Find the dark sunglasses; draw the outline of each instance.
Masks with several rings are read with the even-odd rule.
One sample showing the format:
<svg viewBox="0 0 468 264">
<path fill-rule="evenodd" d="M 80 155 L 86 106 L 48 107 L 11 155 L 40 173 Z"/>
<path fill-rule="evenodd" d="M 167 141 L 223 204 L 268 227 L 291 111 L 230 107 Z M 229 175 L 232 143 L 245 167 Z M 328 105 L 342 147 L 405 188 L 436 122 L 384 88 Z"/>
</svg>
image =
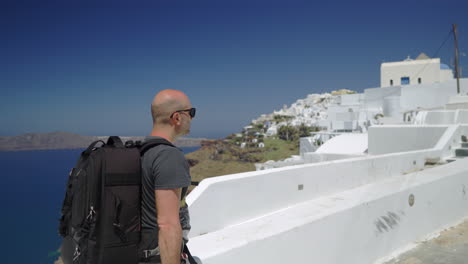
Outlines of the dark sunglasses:
<svg viewBox="0 0 468 264">
<path fill-rule="evenodd" d="M 174 113 L 171 114 L 170 118 L 172 118 L 175 113 L 180 112 L 189 112 L 190 117 L 193 118 L 195 117 L 196 112 L 196 108 L 191 108 L 189 109 L 179 110 L 174 112 Z"/>
</svg>

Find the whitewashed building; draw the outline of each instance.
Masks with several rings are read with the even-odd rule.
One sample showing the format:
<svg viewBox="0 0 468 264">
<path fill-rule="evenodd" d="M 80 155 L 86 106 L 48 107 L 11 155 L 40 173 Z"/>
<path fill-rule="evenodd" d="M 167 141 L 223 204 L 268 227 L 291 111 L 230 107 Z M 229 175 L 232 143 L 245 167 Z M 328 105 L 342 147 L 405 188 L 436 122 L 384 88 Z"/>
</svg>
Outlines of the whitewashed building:
<svg viewBox="0 0 468 264">
<path fill-rule="evenodd" d="M 422 53 L 415 59 L 410 59 L 409 57 L 403 61 L 381 63 L 381 87 L 416 84 L 429 84 L 447 81 L 454 78 L 453 72 L 447 65 L 440 62 L 440 58 L 429 58 L 426 54 Z"/>
<path fill-rule="evenodd" d="M 251 122 L 255 124 L 272 121 L 275 115 L 289 116 L 293 119 L 268 126 L 267 135 L 271 136 L 276 134 L 278 128 L 284 125 L 298 126 L 302 124 L 309 126 L 317 126 L 329 132 L 335 133 L 346 132 L 366 132 L 371 125 L 382 124 L 395 124 L 413 122 L 416 113 L 422 109 L 437 109 L 448 103 L 448 98 L 456 94 L 456 89 L 452 88 L 454 84 L 453 71 L 445 64 L 441 63 L 439 58 L 430 58 L 422 52 L 417 58 L 413 60 L 408 58 L 402 61 L 381 63 L 381 87 L 365 89 L 363 93 L 354 93 L 348 90 L 342 90 L 321 94 L 310 94 L 306 98 L 297 100 L 288 108 L 285 104 L 282 109 L 269 114 L 264 114 Z"/>
<path fill-rule="evenodd" d="M 415 72 L 419 72 L 418 78 L 425 78 L 419 83 L 412 83 L 401 85 L 397 84 L 365 89 L 363 93 L 332 95 L 335 93 L 320 95 L 310 95 L 305 99 L 301 99 L 292 104 L 290 108 L 285 107 L 276 113 L 289 115 L 296 114 L 289 124 L 296 125 L 301 123 L 312 124 L 322 127 L 324 131 L 314 133 L 309 140 L 301 139 L 301 150 L 316 150 L 325 142 L 342 133 L 366 133 L 371 126 L 382 125 L 414 124 L 420 111 L 443 109 L 456 94 L 456 81 L 452 75 L 452 71 L 442 64 L 439 58 L 433 59 L 428 58 L 425 54 L 420 54 L 416 60 L 406 60 L 399 62 L 383 63 L 381 67 L 381 74 L 382 78 L 411 75 Z M 289 159 L 281 161 L 256 165 L 258 169 L 266 169 L 298 164 L 299 160 L 296 157 L 293 161 Z M 468 79 L 461 79 L 462 94 L 466 94 L 468 90 Z M 304 153 L 301 151 L 302 162 L 323 161 L 323 159 L 304 159 Z M 307 113 L 301 108 L 307 104 L 307 110 L 313 110 Z M 287 123 L 279 123 L 278 128 Z M 335 154 L 333 158 L 343 158 Z M 434 78 L 426 78 L 430 74 Z M 434 70 L 435 64 L 438 70 Z M 383 78 L 381 84 L 385 84 Z"/>
</svg>

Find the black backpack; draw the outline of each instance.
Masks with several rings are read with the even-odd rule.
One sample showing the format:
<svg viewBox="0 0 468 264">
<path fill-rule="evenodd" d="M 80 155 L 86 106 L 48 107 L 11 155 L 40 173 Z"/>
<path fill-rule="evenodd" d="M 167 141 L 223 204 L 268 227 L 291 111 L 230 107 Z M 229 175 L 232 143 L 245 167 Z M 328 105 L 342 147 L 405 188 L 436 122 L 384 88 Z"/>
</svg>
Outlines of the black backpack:
<svg viewBox="0 0 468 264">
<path fill-rule="evenodd" d="M 59 228 L 59 232 L 63 239 L 61 250 L 62 259 L 65 264 L 138 264 L 138 246 L 140 239 L 141 164 L 140 157 L 149 149 L 161 144 L 173 146 L 170 142 L 163 139 L 154 139 L 143 145 L 139 142 L 135 143 L 128 141 L 124 145 L 119 137 L 111 136 L 106 143 L 100 140 L 94 142 L 83 152 L 69 175 Z"/>
</svg>

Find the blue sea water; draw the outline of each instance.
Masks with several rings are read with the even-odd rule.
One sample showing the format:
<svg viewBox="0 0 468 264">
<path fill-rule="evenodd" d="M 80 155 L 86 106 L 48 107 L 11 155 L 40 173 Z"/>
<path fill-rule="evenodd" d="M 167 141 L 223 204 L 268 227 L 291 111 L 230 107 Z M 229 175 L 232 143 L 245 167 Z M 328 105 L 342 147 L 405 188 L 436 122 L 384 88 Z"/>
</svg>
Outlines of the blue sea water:
<svg viewBox="0 0 468 264">
<path fill-rule="evenodd" d="M 1 263 L 29 264 L 33 263 L 44 264 L 51 264 L 58 258 L 58 250 L 61 240 L 57 230 L 61 206 L 65 190 L 65 186 L 69 171 L 75 164 L 82 150 L 76 149 L 74 150 L 50 150 L 30 151 L 0 152 L 0 170 L 2 191 L 0 191 L 1 213 L 0 222 L 1 238 L 0 243 Z M 182 148 L 185 154 L 194 151 L 199 147 Z"/>
</svg>

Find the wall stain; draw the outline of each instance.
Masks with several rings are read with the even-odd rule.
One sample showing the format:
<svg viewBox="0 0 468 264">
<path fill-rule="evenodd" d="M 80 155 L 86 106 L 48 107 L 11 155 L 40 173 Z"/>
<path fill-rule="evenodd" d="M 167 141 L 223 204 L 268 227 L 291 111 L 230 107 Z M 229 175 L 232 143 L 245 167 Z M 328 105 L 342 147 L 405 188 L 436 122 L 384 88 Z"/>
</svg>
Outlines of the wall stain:
<svg viewBox="0 0 468 264">
<path fill-rule="evenodd" d="M 383 231 L 388 231 L 388 227 L 384 224 L 382 220 L 378 219 L 373 223 L 375 223 L 375 227 L 376 226 L 379 233 L 383 233 Z"/>
<path fill-rule="evenodd" d="M 388 232 L 398 226 L 399 223 L 401 219 L 396 213 L 388 211 L 386 215 L 380 217 L 374 221 L 374 224 L 378 232 L 381 233 Z M 405 213 L 401 214 L 404 215 L 404 214 Z"/>
</svg>

